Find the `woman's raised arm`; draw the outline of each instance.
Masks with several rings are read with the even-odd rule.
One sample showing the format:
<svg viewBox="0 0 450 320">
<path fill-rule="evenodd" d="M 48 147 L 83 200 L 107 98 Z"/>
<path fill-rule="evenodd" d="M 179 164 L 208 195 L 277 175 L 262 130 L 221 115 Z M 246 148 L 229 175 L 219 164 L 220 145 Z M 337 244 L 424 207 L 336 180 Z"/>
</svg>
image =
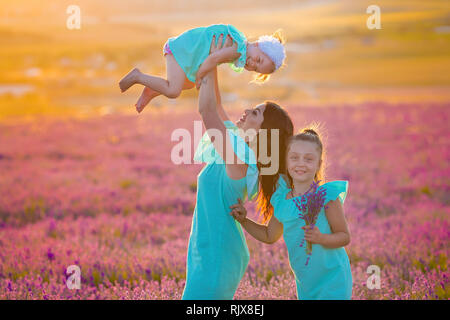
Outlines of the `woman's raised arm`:
<svg viewBox="0 0 450 320">
<path fill-rule="evenodd" d="M 218 82 L 217 67 L 213 69 L 215 81 L 215 88 L 217 105 L 216 106 L 217 110 L 222 121 L 228 121 L 230 120 L 224 109 L 222 104 L 220 92 Z"/>
<path fill-rule="evenodd" d="M 238 163 L 237 157 L 231 144 L 227 130 L 219 114 L 217 105 L 216 86 L 215 84 L 214 71 L 209 71 L 202 81 L 199 93 L 199 112 L 202 118 L 205 127 L 216 150 L 220 155 L 225 163 L 228 176 L 232 179 L 240 179 L 245 177 L 248 164 L 242 163 Z"/>
<path fill-rule="evenodd" d="M 210 52 L 209 56 L 205 59 L 199 68 L 196 74 L 196 86 L 198 90 L 202 78 L 210 71 L 215 68 L 220 64 L 226 62 L 231 62 L 240 57 L 240 55 L 237 51 L 237 43 L 233 42 L 232 38 L 228 35 L 224 43 L 223 38 L 223 34 L 221 34 L 218 39 L 218 43 L 216 44 L 215 36 L 213 36 L 210 46 Z"/>
</svg>

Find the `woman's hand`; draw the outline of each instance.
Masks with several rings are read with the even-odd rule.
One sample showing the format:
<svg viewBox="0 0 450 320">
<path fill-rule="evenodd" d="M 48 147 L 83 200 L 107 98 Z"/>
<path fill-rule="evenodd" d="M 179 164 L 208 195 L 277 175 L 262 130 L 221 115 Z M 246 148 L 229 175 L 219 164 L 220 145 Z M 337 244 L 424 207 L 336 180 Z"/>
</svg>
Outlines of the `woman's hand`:
<svg viewBox="0 0 450 320">
<path fill-rule="evenodd" d="M 238 203 L 231 206 L 229 207 L 233 210 L 230 213 L 233 217 L 236 220 L 240 223 L 243 223 L 246 219 L 247 212 L 240 198 L 238 198 Z"/>
<path fill-rule="evenodd" d="M 221 64 L 225 57 L 231 55 L 232 50 L 237 51 L 237 43 L 233 43 L 233 39 L 229 35 L 223 44 L 223 34 L 221 34 L 218 40 L 216 46 L 216 39 L 215 35 L 213 36 L 210 47 L 210 55 L 205 60 L 200 67 L 197 72 L 196 77 L 196 88 L 199 89 L 201 84 L 202 79 L 210 69 L 217 66 L 217 64 Z"/>
<path fill-rule="evenodd" d="M 214 34 L 210 47 L 210 54 L 214 54 L 216 52 L 221 50 L 222 48 L 231 47 L 234 45 L 235 45 L 237 49 L 237 43 L 233 44 L 233 40 L 230 35 L 227 35 L 227 37 L 224 43 L 223 42 L 223 34 L 221 34 L 217 42 L 217 46 L 216 43 L 216 38 Z"/>
<path fill-rule="evenodd" d="M 323 235 L 319 230 L 317 226 L 314 226 L 314 228 L 312 230 L 310 225 L 306 225 L 301 228 L 304 230 L 305 236 L 305 240 L 309 241 L 311 243 L 316 244 L 320 244 L 322 243 Z"/>
</svg>

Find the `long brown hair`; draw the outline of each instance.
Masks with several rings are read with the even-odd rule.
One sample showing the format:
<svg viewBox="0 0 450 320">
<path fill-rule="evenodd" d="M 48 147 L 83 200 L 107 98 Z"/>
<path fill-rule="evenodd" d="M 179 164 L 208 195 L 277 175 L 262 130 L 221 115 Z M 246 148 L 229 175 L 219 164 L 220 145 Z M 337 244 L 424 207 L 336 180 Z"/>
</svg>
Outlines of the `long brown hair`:
<svg viewBox="0 0 450 320">
<path fill-rule="evenodd" d="M 291 144 L 295 141 L 308 141 L 316 144 L 319 151 L 319 158 L 320 164 L 318 169 L 314 177 L 314 182 L 322 181 L 318 184 L 322 185 L 324 183 L 325 175 L 326 161 L 325 163 L 326 152 L 325 143 L 324 145 L 325 132 L 320 123 L 312 123 L 302 129 L 295 135 L 289 138 L 286 150 L 286 158 Z M 291 189 L 293 186 L 293 180 L 289 173 L 287 169 L 286 171 L 289 182 Z"/>
<path fill-rule="evenodd" d="M 267 156 L 270 157 L 273 152 L 272 147 L 279 147 L 278 151 L 279 159 L 274 159 L 279 162 L 278 164 L 278 172 L 272 175 L 259 175 L 259 188 L 257 200 L 257 208 L 263 218 L 263 223 L 269 220 L 273 213 L 273 208 L 270 203 L 271 195 L 275 192 L 276 186 L 280 173 L 286 173 L 286 151 L 288 140 L 293 134 L 293 124 L 287 112 L 274 102 L 270 101 L 265 101 L 265 110 L 263 114 L 264 119 L 261 125 L 261 129 L 267 129 Z M 271 146 L 271 129 L 279 129 L 279 140 L 277 146 Z M 259 149 L 257 149 L 257 166 L 259 171 L 264 167 L 271 167 L 273 163 L 263 164 L 259 161 Z M 256 137 L 259 143 L 259 133 Z"/>
</svg>

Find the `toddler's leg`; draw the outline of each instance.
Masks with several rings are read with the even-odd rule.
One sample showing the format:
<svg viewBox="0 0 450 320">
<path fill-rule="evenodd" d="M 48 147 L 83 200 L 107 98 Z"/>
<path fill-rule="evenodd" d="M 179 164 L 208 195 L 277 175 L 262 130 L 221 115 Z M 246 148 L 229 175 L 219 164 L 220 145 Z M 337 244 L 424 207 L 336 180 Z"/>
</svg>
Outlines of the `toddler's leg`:
<svg viewBox="0 0 450 320">
<path fill-rule="evenodd" d="M 144 88 L 141 95 L 139 99 L 135 105 L 136 109 L 139 113 L 143 110 L 152 99 L 160 95 L 160 93 L 154 90 L 149 87 L 144 87 Z M 185 77 L 185 81 L 182 89 L 184 90 L 191 89 L 196 85 Z"/>
<path fill-rule="evenodd" d="M 137 111 L 140 113 L 151 100 L 155 97 L 159 95 L 160 95 L 160 93 L 148 87 L 144 87 L 140 97 L 135 105 Z"/>
<path fill-rule="evenodd" d="M 178 64 L 173 56 L 174 55 L 166 55 L 166 60 L 167 80 L 160 77 L 153 76 L 144 74 L 139 71 L 139 69 L 135 68 L 126 75 L 119 83 L 122 92 L 126 91 L 128 88 L 137 83 L 144 85 L 164 95 L 169 98 L 177 98 L 180 94 L 183 88 L 185 77 L 184 71 L 182 69 Z"/>
</svg>

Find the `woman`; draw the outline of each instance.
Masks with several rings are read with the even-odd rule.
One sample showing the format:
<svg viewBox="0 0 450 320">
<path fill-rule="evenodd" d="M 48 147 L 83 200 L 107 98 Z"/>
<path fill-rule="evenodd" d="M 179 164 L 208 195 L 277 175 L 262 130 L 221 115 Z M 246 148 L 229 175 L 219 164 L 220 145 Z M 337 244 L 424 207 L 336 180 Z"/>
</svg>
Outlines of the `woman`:
<svg viewBox="0 0 450 320">
<path fill-rule="evenodd" d="M 258 157 L 247 144 L 258 138 L 261 129 L 267 129 L 267 146 L 268 154 L 273 154 L 273 148 L 285 149 L 287 140 L 293 133 L 293 124 L 287 113 L 273 102 L 265 102 L 250 110 L 246 109 L 241 118 L 234 125 L 229 119 L 222 106 L 217 81 L 217 72 L 215 68 L 202 79 L 199 96 L 199 109 L 205 128 L 210 131 L 205 134 L 197 149 L 194 159 L 203 161 L 208 163 L 200 172 L 197 179 L 197 196 L 188 248 L 186 283 L 182 298 L 186 300 L 199 299 L 232 299 L 249 262 L 249 253 L 241 226 L 229 215 L 230 207 L 238 198 L 243 200 L 247 196 L 252 200 L 258 193 L 257 204 L 260 209 L 265 209 L 270 206 L 270 198 L 274 191 L 279 174 L 285 172 L 283 152 L 277 152 L 281 159 L 275 159 L 278 170 L 275 174 L 258 176 L 258 172 L 262 169 L 263 165 L 257 161 Z M 238 129 L 253 130 L 258 133 L 252 137 L 246 136 L 247 140 L 239 136 Z M 279 129 L 279 139 L 274 146 L 270 146 L 271 136 L 271 129 Z M 208 139 L 213 129 L 222 138 Z M 221 49 L 212 45 L 211 54 Z M 233 161 L 222 161 L 229 158 L 232 151 Z M 264 166 L 271 166 L 270 162 Z M 258 192 L 258 179 L 260 187 Z"/>
</svg>

